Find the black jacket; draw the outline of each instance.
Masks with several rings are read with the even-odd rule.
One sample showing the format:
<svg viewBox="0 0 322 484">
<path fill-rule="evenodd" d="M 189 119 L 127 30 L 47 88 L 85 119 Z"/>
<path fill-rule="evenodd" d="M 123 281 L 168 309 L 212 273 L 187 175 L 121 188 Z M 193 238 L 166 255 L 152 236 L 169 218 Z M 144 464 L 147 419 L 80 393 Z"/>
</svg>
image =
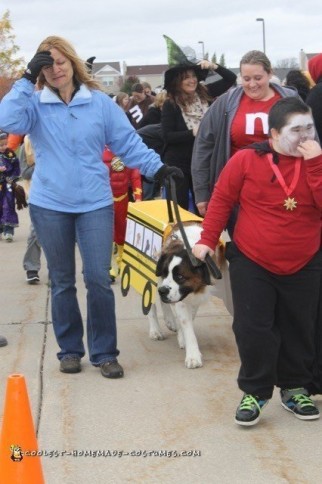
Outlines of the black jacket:
<svg viewBox="0 0 322 484">
<path fill-rule="evenodd" d="M 320 143 L 322 143 L 322 78 L 320 78 L 315 86 L 311 88 L 311 89 L 306 99 L 306 103 L 311 107 L 317 133 L 319 137 Z"/>
<path fill-rule="evenodd" d="M 148 125 L 159 124 L 161 121 L 161 109 L 158 107 L 153 106 L 155 105 L 150 105 L 147 112 L 139 123 L 138 125 L 138 129 Z"/>
<path fill-rule="evenodd" d="M 225 92 L 236 83 L 237 77 L 235 73 L 228 69 L 220 65 L 219 64 L 215 72 L 223 78 L 210 83 L 206 84 L 206 87 L 209 95 L 213 100 Z"/>
<path fill-rule="evenodd" d="M 167 165 L 174 165 L 182 169 L 183 172 L 190 173 L 191 169 L 191 164 L 192 152 L 194 141 L 192 130 L 188 130 L 181 111 L 180 107 L 176 104 L 169 100 L 166 100 L 162 108 L 161 120 L 162 132 L 165 144 L 165 150 L 163 160 Z"/>
</svg>

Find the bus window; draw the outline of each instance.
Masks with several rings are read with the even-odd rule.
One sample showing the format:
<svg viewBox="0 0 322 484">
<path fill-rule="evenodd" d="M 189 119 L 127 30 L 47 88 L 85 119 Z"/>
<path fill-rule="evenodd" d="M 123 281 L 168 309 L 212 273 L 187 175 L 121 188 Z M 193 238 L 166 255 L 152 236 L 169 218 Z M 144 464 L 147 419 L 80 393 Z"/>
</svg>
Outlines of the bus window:
<svg viewBox="0 0 322 484">
<path fill-rule="evenodd" d="M 135 248 L 142 252 L 143 242 L 143 237 L 144 227 L 140 224 L 136 223 L 135 225 L 134 244 Z"/>
<path fill-rule="evenodd" d="M 162 237 L 158 234 L 154 232 L 153 231 L 152 238 L 152 245 L 151 256 L 153 260 L 157 261 L 159 258 L 161 254 L 162 244 Z"/>
<path fill-rule="evenodd" d="M 151 257 L 152 251 L 152 241 L 153 233 L 151 229 L 145 228 L 144 232 L 143 251 L 146 256 Z"/>
<path fill-rule="evenodd" d="M 135 224 L 135 222 L 131 219 L 127 218 L 126 232 L 126 236 L 125 241 L 130 244 L 133 245 L 134 245 Z"/>
</svg>

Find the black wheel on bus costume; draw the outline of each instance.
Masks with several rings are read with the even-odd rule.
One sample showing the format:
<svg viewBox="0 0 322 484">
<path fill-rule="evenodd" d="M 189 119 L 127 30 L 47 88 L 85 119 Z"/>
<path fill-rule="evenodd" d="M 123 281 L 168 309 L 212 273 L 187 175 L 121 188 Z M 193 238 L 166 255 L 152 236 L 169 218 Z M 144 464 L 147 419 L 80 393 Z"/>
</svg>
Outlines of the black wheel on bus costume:
<svg viewBox="0 0 322 484">
<path fill-rule="evenodd" d="M 152 286 L 150 282 L 148 281 L 145 286 L 142 297 L 142 310 L 144 315 L 147 315 L 149 312 L 151 308 L 152 302 Z"/>
<path fill-rule="evenodd" d="M 121 292 L 124 297 L 127 296 L 128 293 L 130 288 L 130 268 L 127 264 L 124 268 L 121 278 Z"/>
</svg>

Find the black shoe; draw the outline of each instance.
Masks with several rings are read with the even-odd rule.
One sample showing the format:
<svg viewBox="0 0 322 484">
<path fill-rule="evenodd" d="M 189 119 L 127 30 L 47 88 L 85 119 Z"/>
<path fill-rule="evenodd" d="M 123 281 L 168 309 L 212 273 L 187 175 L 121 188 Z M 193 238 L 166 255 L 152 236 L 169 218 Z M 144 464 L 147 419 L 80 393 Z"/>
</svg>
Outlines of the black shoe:
<svg viewBox="0 0 322 484">
<path fill-rule="evenodd" d="M 268 400 L 259 398 L 259 397 L 248 394 L 244 394 L 244 395 L 237 409 L 235 419 L 235 423 L 245 426 L 251 426 L 257 424 L 261 416 L 261 412 L 263 408 L 268 404 Z"/>
<path fill-rule="evenodd" d="M 35 284 L 39 282 L 40 280 L 39 276 L 37 271 L 27 271 L 26 274 L 26 280 L 28 283 L 29 284 Z"/>
<path fill-rule="evenodd" d="M 304 388 L 298 388 L 294 389 L 287 389 L 281 390 L 281 403 L 283 407 L 287 410 L 291 412 L 298 418 L 304 420 L 313 420 L 319 418 L 319 411 L 312 401 L 309 397 L 308 391 Z"/>
<path fill-rule="evenodd" d="M 81 371 L 81 364 L 80 359 L 78 356 L 72 355 L 67 355 L 69 356 L 65 356 L 61 361 L 60 359 L 60 371 L 66 373 L 77 373 Z"/>
<path fill-rule="evenodd" d="M 111 379 L 121 378 L 124 376 L 124 372 L 122 366 L 116 361 L 108 361 L 106 362 L 101 364 L 100 367 L 102 376 L 106 377 L 107 378 L 113 378 Z"/>
<path fill-rule="evenodd" d="M 6 346 L 8 343 L 7 339 L 5 337 L 1 336 L 0 337 L 0 347 Z"/>
</svg>

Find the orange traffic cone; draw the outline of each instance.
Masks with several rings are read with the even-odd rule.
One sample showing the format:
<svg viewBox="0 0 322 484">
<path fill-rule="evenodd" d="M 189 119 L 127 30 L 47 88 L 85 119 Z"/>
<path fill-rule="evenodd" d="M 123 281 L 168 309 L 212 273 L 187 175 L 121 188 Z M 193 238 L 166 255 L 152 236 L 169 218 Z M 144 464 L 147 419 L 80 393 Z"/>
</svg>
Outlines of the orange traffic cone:
<svg viewBox="0 0 322 484">
<path fill-rule="evenodd" d="M 8 377 L 3 418 L 2 429 L 0 435 L 0 484 L 44 484 L 44 481 L 40 458 L 38 454 L 38 446 L 32 418 L 24 375 L 14 374 Z"/>
</svg>

